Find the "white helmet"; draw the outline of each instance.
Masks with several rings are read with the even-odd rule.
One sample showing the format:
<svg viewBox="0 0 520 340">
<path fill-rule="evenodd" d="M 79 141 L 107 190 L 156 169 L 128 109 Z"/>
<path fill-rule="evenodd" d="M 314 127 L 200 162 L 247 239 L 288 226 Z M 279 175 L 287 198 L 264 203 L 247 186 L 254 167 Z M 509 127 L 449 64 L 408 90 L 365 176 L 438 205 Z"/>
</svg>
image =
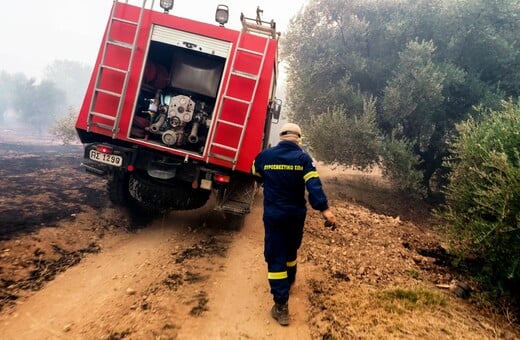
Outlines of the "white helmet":
<svg viewBox="0 0 520 340">
<path fill-rule="evenodd" d="M 294 135 L 295 135 L 299 138 L 301 138 L 301 131 L 300 127 L 296 124 L 292 123 L 285 123 L 287 124 L 283 125 L 280 131 L 280 137 L 291 134 Z"/>
</svg>

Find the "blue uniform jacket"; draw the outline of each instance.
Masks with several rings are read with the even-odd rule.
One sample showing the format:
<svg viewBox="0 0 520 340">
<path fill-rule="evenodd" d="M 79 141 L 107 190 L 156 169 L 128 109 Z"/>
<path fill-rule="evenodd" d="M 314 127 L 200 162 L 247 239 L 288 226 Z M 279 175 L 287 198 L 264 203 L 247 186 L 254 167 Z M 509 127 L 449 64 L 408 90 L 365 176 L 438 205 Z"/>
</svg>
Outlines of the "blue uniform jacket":
<svg viewBox="0 0 520 340">
<path fill-rule="evenodd" d="M 306 208 L 305 189 L 307 189 L 309 202 L 312 208 L 321 211 L 328 209 L 327 199 L 325 194 L 315 166 L 311 157 L 296 144 L 289 141 L 282 141 L 276 146 L 262 151 L 256 158 L 252 167 L 252 174 L 258 177 L 264 183 L 264 215 L 269 216 L 280 216 L 286 214 L 306 214 Z"/>
</svg>

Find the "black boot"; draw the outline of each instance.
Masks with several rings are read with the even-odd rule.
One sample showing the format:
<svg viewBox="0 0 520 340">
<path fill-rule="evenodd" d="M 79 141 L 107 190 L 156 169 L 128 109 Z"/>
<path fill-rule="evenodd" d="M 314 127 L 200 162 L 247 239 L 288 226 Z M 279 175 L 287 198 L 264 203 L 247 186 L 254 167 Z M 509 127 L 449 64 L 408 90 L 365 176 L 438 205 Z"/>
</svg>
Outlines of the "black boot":
<svg viewBox="0 0 520 340">
<path fill-rule="evenodd" d="M 279 324 L 283 326 L 287 326 L 289 324 L 289 320 L 288 303 L 282 304 L 274 303 L 276 304 L 272 307 L 271 314 L 274 319 L 278 321 Z"/>
</svg>

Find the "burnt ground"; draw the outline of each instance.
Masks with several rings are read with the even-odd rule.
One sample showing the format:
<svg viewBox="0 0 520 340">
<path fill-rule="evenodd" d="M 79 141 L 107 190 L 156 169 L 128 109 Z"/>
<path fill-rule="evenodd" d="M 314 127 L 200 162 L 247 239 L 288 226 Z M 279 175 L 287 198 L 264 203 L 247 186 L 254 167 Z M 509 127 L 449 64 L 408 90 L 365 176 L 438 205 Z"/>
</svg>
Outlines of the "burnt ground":
<svg viewBox="0 0 520 340">
<path fill-rule="evenodd" d="M 2 190 L 2 195 L 0 201 L 0 239 L 6 239 L 18 232 L 35 231 L 39 226 L 61 220 L 81 211 L 86 206 L 97 209 L 107 204 L 104 199 L 104 181 L 84 176 L 84 170 L 80 168 L 81 159 L 77 156 L 82 154 L 82 146 L 62 146 L 10 144 L 0 144 L 0 186 Z"/>
<path fill-rule="evenodd" d="M 5 305 L 17 300 L 19 296 L 23 296 L 25 291 L 33 291 L 42 288 L 45 282 L 52 280 L 57 274 L 78 263 L 85 254 L 99 251 L 98 245 L 94 242 L 78 242 L 67 240 L 68 245 L 62 244 L 63 240 L 56 231 L 59 227 L 59 223 L 73 219 L 82 212 L 100 209 L 108 203 L 104 190 L 105 180 L 96 180 L 84 174 L 84 170 L 80 168 L 82 147 L 67 145 L 0 143 L 0 242 L 4 243 L 0 250 L 0 310 Z"/>
</svg>

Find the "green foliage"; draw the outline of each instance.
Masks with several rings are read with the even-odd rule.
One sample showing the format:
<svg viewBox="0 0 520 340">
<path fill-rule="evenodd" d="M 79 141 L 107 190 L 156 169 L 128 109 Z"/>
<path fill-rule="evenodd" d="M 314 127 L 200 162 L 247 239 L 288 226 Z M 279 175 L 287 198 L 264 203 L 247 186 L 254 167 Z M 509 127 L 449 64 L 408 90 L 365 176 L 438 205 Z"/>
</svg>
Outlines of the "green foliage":
<svg viewBox="0 0 520 340">
<path fill-rule="evenodd" d="M 308 4 L 301 16 L 296 17 L 292 23 L 292 28 L 283 39 L 281 53 L 288 63 L 288 89 L 289 95 L 287 103 L 292 111 L 302 123 L 310 121 L 310 117 L 316 114 L 320 114 L 336 106 L 342 106 L 349 112 L 361 114 L 363 109 L 363 98 L 359 95 L 357 83 L 350 80 L 352 76 L 363 71 L 366 67 L 365 59 L 360 56 L 359 51 L 364 45 L 367 22 L 360 18 L 350 16 L 345 10 L 350 5 L 342 1 L 331 1 L 323 7 L 321 1 L 315 1 Z"/>
<path fill-rule="evenodd" d="M 443 83 L 446 76 L 442 69 L 434 64 L 432 60 L 435 48 L 432 42 L 421 42 L 413 41 L 408 43 L 406 49 L 399 53 L 400 59 L 393 77 L 389 79 L 388 83 L 384 90 L 383 109 L 381 116 L 384 125 L 394 128 L 399 128 L 401 136 L 412 140 L 422 149 L 426 146 L 433 131 L 435 122 L 444 100 L 443 93 Z"/>
<path fill-rule="evenodd" d="M 398 139 L 410 145 L 412 151 L 419 159 L 418 169 L 423 175 L 422 183 L 429 190 L 432 183 L 443 183 L 436 178 L 443 175 L 443 159 L 449 154 L 448 139 L 456 133 L 455 124 L 474 114 L 473 107 L 480 104 L 497 109 L 502 98 L 520 96 L 520 51 L 518 38 L 520 30 L 520 3 L 516 0 L 493 1 L 483 0 L 468 1 L 454 0 L 431 1 L 427 0 L 310 0 L 305 8 L 292 21 L 282 41 L 282 56 L 288 65 L 288 96 L 286 103 L 293 119 L 303 125 L 314 122 L 313 117 L 341 106 L 351 117 L 362 117 L 366 98 L 375 98 L 378 135 L 390 139 Z M 347 150 L 348 157 L 335 157 L 336 161 L 349 161 L 363 160 L 366 165 L 366 156 L 355 157 Z M 339 142 L 328 146 L 339 149 L 349 143 Z M 329 149 L 331 154 L 340 155 L 343 151 Z M 378 162 L 379 154 L 372 162 Z"/>
<path fill-rule="evenodd" d="M 67 115 L 56 120 L 50 130 L 50 133 L 61 141 L 65 145 L 80 141 L 79 140 L 77 133 L 75 129 L 75 125 L 78 113 L 73 107 L 69 107 Z"/>
<path fill-rule="evenodd" d="M 379 295 L 379 299 L 385 303 L 385 309 L 391 312 L 402 313 L 405 311 L 410 311 L 415 310 L 429 306 L 435 306 L 446 307 L 446 301 L 445 297 L 436 293 L 421 289 L 393 289 L 384 291 L 378 294 Z"/>
<path fill-rule="evenodd" d="M 319 159 L 329 163 L 354 164 L 360 169 L 368 169 L 376 164 L 377 156 L 381 147 L 377 129 L 375 125 L 375 113 L 374 102 L 365 102 L 365 108 L 361 116 L 352 116 L 348 115 L 344 108 L 337 107 L 319 116 L 313 118 L 312 123 L 306 130 L 306 135 L 312 147 L 313 154 Z"/>
<path fill-rule="evenodd" d="M 425 190 L 422 184 L 422 173 L 418 169 L 419 163 L 418 156 L 413 153 L 411 145 L 406 140 L 393 138 L 387 138 L 384 142 L 384 146 L 381 151 L 382 157 L 382 161 L 383 175 L 390 180 L 390 181 L 395 188 L 410 195 L 422 197 L 425 195 Z"/>
<path fill-rule="evenodd" d="M 407 272 L 409 276 L 410 277 L 414 279 L 419 280 L 421 279 L 421 273 L 414 269 L 411 269 L 407 271 Z"/>
<path fill-rule="evenodd" d="M 412 41 L 407 44 L 406 49 L 399 53 L 399 62 L 396 66 L 393 77 L 389 79 L 387 85 L 384 90 L 383 107 L 379 116 L 382 129 L 391 136 L 388 148 L 390 154 L 385 155 L 386 160 L 390 157 L 392 166 L 387 174 L 394 175 L 390 177 L 396 179 L 403 175 L 402 170 L 408 169 L 410 176 L 400 180 L 403 187 L 416 191 L 420 191 L 420 186 L 430 189 L 430 178 L 437 169 L 437 164 L 442 163 L 442 157 L 446 154 L 445 136 L 444 132 L 448 123 L 445 116 L 444 107 L 444 90 L 449 68 L 452 80 L 460 77 L 460 71 L 448 65 L 437 65 L 434 60 L 435 47 L 431 41 L 425 42 Z M 422 179 L 417 181 L 417 168 L 423 172 Z M 411 160 L 417 162 L 409 169 Z M 404 161 L 401 166 L 396 161 Z"/>
<path fill-rule="evenodd" d="M 479 109 L 481 121 L 471 118 L 457 125 L 457 129 L 460 135 L 454 140 L 452 147 L 452 157 L 447 164 L 451 168 L 450 183 L 446 190 L 447 203 L 445 211 L 439 215 L 453 243 L 453 250 L 461 256 L 474 253 L 486 263 L 482 272 L 484 280 L 502 283 L 520 281 L 520 102 L 515 104 L 510 101 L 505 103 L 501 111 Z"/>
</svg>

